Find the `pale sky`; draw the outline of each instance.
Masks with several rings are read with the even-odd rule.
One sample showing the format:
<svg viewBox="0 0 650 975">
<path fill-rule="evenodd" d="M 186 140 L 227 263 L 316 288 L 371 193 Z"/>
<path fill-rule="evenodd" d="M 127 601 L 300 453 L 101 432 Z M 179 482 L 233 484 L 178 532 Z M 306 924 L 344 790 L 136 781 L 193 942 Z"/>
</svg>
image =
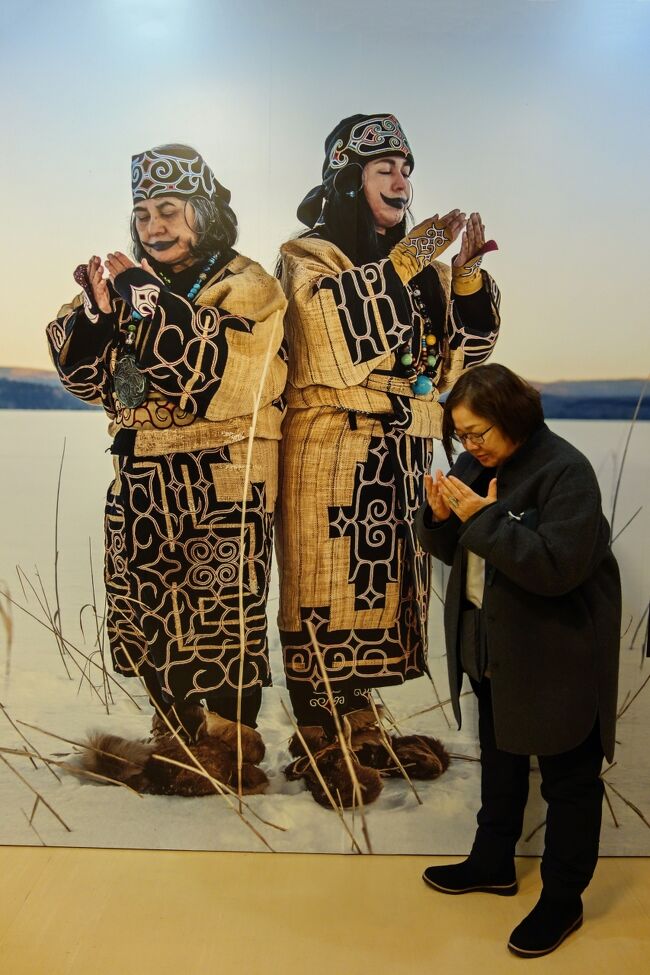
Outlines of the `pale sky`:
<svg viewBox="0 0 650 975">
<path fill-rule="evenodd" d="M 2 89 L 2 328 L 0 366 L 49 367 L 43 328 L 76 290 L 71 274 L 78 262 L 128 245 L 131 154 L 163 142 L 184 141 L 199 149 L 231 193 L 240 225 L 239 250 L 272 269 L 279 244 L 300 228 L 294 212 L 304 193 L 320 179 L 324 137 L 340 118 L 356 112 L 392 112 L 399 117 L 415 153 L 413 212 L 417 219 L 456 207 L 479 210 L 501 249 L 484 262 L 501 287 L 503 328 L 495 358 L 532 379 L 633 377 L 650 369 L 650 332 L 647 307 L 650 141 L 648 121 L 650 2 L 641 0 L 186 0 L 0 0 L 0 82 Z"/>
</svg>

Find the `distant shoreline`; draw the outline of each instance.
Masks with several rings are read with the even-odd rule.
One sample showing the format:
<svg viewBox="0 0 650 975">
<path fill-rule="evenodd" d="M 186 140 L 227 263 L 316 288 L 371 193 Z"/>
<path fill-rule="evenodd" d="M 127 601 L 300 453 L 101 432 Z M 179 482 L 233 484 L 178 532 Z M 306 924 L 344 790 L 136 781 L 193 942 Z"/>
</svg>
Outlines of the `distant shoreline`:
<svg viewBox="0 0 650 975">
<path fill-rule="evenodd" d="M 541 391 L 545 415 L 549 419 L 632 420 L 645 384 L 643 379 L 601 380 L 561 380 L 545 383 L 531 381 Z M 0 367 L 0 409 L 21 410 L 95 410 L 100 408 L 76 399 L 63 388 L 54 370 L 33 370 L 22 368 Z M 638 420 L 650 420 L 650 386 L 646 391 L 638 413 Z"/>
</svg>

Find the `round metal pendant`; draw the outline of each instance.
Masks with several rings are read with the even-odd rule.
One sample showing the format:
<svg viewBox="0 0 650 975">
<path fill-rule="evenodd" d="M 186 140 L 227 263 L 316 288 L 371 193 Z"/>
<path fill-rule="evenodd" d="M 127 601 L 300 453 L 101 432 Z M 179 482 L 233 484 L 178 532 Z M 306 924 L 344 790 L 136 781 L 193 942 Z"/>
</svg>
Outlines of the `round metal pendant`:
<svg viewBox="0 0 650 975">
<path fill-rule="evenodd" d="M 126 353 L 118 359 L 115 366 L 113 379 L 115 393 L 121 404 L 128 408 L 134 409 L 141 405 L 146 399 L 149 387 L 148 377 L 138 368 L 134 354 Z"/>
</svg>

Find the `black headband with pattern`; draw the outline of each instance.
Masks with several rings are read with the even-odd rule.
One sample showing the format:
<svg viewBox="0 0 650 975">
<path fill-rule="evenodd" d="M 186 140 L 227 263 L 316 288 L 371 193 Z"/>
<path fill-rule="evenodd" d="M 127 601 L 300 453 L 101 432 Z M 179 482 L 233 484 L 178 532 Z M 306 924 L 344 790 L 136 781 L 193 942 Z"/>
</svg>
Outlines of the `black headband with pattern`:
<svg viewBox="0 0 650 975">
<path fill-rule="evenodd" d="M 398 120 L 394 115 L 376 113 L 371 115 L 358 114 L 344 119 L 330 132 L 325 141 L 325 158 L 322 170 L 322 184 L 312 189 L 305 197 L 298 208 L 297 217 L 309 227 L 313 227 L 319 218 L 326 193 L 331 188 L 338 173 L 347 166 L 354 165 L 362 168 L 369 161 L 384 156 L 397 154 L 404 156 L 412 170 L 414 166 L 414 156 Z"/>
<path fill-rule="evenodd" d="M 326 145 L 326 158 L 323 170 L 323 178 L 327 176 L 328 169 L 335 172 L 352 163 L 363 165 L 371 159 L 392 154 L 403 154 L 412 168 L 414 164 L 413 156 L 405 135 L 396 117 L 392 115 L 376 115 L 374 116 L 355 116 L 344 121 L 328 138 Z M 344 126 L 344 130 L 338 137 L 332 138 Z M 350 126 L 349 123 L 356 119 L 360 119 Z"/>
<path fill-rule="evenodd" d="M 131 167 L 133 204 L 164 195 L 172 195 L 185 198 L 200 197 L 208 199 L 217 199 L 229 204 L 231 195 L 229 191 L 218 182 L 211 169 L 196 150 L 188 146 L 177 144 L 169 144 L 155 147 L 132 157 Z"/>
</svg>

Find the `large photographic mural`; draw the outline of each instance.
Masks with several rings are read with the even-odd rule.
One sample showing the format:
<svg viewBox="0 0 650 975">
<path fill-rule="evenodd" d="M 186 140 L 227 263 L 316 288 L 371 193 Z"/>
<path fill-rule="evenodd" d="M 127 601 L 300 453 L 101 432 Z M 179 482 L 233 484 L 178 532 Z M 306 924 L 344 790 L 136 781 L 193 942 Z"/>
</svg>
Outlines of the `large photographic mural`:
<svg viewBox="0 0 650 975">
<path fill-rule="evenodd" d="M 472 842 L 480 783 L 476 704 L 466 681 L 459 731 L 450 700 L 442 625 L 447 568 L 422 553 L 412 528 L 427 470 L 444 467 L 439 399 L 463 371 L 491 357 L 555 394 L 545 398 L 550 428 L 582 450 L 595 469 L 624 586 L 616 755 L 604 768 L 603 854 L 649 854 L 648 736 L 648 425 L 641 236 L 648 205 L 639 192 L 649 145 L 636 123 L 647 69 L 641 53 L 650 22 L 648 4 L 574 6 L 517 2 L 402 5 L 398 30 L 388 4 L 288 4 L 127 3 L 81 5 L 71 0 L 54 9 L 7 6 L 4 67 L 12 97 L 3 110 L 17 150 L 2 157 L 7 231 L 3 242 L 5 329 L 0 377 L 3 476 L 0 483 L 1 844 L 368 853 L 464 853 Z M 540 853 L 545 815 L 535 763 L 520 853 Z"/>
</svg>

